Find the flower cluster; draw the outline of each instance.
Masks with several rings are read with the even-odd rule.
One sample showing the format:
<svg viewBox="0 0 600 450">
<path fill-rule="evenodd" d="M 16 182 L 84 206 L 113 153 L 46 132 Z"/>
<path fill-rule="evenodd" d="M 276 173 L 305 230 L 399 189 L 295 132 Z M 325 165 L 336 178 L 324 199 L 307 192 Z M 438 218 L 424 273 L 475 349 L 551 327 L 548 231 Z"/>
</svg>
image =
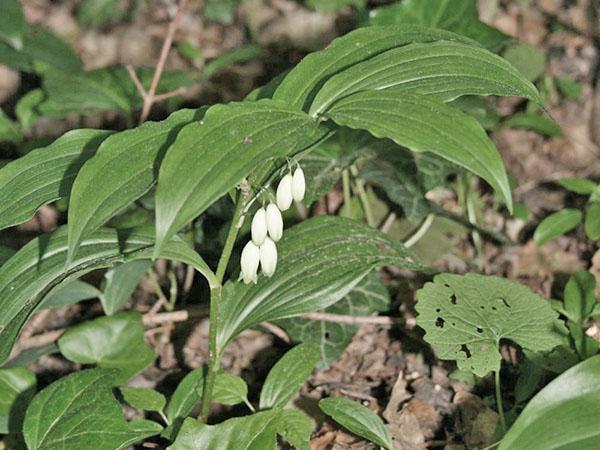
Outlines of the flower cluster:
<svg viewBox="0 0 600 450">
<path fill-rule="evenodd" d="M 254 215 L 251 224 L 251 239 L 244 247 L 241 256 L 241 270 L 240 277 L 246 284 L 257 281 L 257 272 L 260 264 L 263 273 L 268 277 L 272 276 L 275 271 L 277 263 L 277 248 L 275 243 L 281 239 L 283 232 L 283 220 L 281 212 L 290 208 L 292 201 L 302 202 L 305 192 L 305 181 L 304 174 L 301 168 L 297 167 L 293 174 L 291 172 L 287 174 L 280 180 L 276 193 L 276 202 L 271 202 L 265 207 L 259 208 Z"/>
</svg>

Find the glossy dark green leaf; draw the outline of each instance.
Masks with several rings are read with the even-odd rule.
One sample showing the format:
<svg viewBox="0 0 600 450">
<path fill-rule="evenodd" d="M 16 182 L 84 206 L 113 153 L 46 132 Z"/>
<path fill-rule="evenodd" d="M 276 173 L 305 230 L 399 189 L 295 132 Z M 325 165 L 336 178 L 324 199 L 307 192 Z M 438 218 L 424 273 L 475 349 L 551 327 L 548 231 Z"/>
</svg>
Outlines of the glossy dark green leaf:
<svg viewBox="0 0 600 450">
<path fill-rule="evenodd" d="M 600 376 L 600 356 L 594 356 L 573 367 L 555 379 L 543 389 L 530 401 L 501 441 L 498 450 L 510 450 L 525 449 L 532 450 L 587 449 L 591 450 L 597 448 L 600 437 L 600 427 L 598 427 L 598 418 L 600 414 L 600 384 L 598 380 Z"/>
<path fill-rule="evenodd" d="M 394 448 L 391 436 L 384 424 L 381 418 L 368 408 L 358 403 L 348 399 L 340 397 L 331 397 L 323 399 L 319 402 L 319 406 L 323 412 L 353 433 L 389 450 L 393 450 Z"/>
<path fill-rule="evenodd" d="M 396 143 L 416 152 L 430 152 L 442 158 L 467 169 L 486 180 L 501 196 L 511 211 L 512 201 L 508 179 L 502 160 L 496 148 L 483 129 L 475 119 L 437 100 L 399 92 L 391 88 L 378 91 L 360 92 L 349 96 L 337 102 L 326 114 L 337 123 L 351 128 L 367 130 L 376 137 L 392 139 Z"/>
<path fill-rule="evenodd" d="M 78 255 L 69 266 L 66 266 L 67 246 L 67 231 L 64 227 L 50 234 L 42 236 L 31 241 L 23 247 L 8 261 L 0 267 L 0 309 L 3 313 L 0 317 L 0 363 L 6 360 L 23 325 L 49 291 L 66 280 L 79 277 L 92 270 L 111 267 L 116 264 L 133 259 L 148 259 L 152 255 L 154 240 L 153 232 L 125 230 L 120 232 L 113 230 L 99 230 L 83 242 Z M 180 239 L 174 239 L 163 247 L 160 257 L 177 260 L 191 265 L 210 279 L 214 278 L 212 272 L 198 254 Z"/>
<path fill-rule="evenodd" d="M 111 315 L 120 310 L 133 293 L 135 289 L 145 274 L 152 265 L 151 260 L 137 260 L 121 264 L 106 272 L 104 276 L 103 291 L 100 297 L 103 308 L 106 315 Z"/>
<path fill-rule="evenodd" d="M 562 136 L 562 131 L 558 125 L 551 119 L 545 116 L 533 113 L 517 113 L 512 115 L 507 119 L 502 122 L 502 125 L 514 128 L 519 128 L 528 129 L 550 137 Z"/>
<path fill-rule="evenodd" d="M 112 392 L 114 372 L 109 370 L 95 369 L 76 372 L 60 379 L 38 393 L 31 403 L 27 411 L 23 431 L 27 445 L 30 450 L 80 450 L 84 449 L 107 450 L 117 450 L 128 446 L 145 438 L 159 433 L 162 428 L 159 424 L 146 420 L 126 421 L 120 406 Z"/>
<path fill-rule="evenodd" d="M 16 433 L 20 433 L 22 424 L 27 407 L 32 398 L 35 393 L 36 383 L 36 378 L 34 373 L 23 367 L 17 367 L 15 368 L 0 368 L 0 434 Z"/>
<path fill-rule="evenodd" d="M 574 229 L 582 221 L 583 216 L 580 210 L 566 208 L 560 211 L 547 216 L 537 227 L 534 233 L 533 238 L 535 243 L 540 246 Z"/>
<path fill-rule="evenodd" d="M 162 411 L 166 403 L 165 396 L 153 389 L 148 388 L 128 387 L 121 387 L 119 389 L 124 399 L 130 406 L 147 411 Z"/>
<path fill-rule="evenodd" d="M 346 35 L 335 40 L 324 50 L 312 53 L 303 59 L 284 79 L 275 92 L 273 99 L 284 101 L 293 106 L 304 110 L 308 110 L 315 96 L 321 87 L 333 76 L 356 64 L 389 50 L 417 42 L 430 42 L 439 40 L 456 41 L 477 45 L 472 41 L 449 32 L 410 25 L 400 26 L 377 26 L 360 28 Z"/>
<path fill-rule="evenodd" d="M 22 41 L 25 28 L 25 21 L 19 0 L 2 0 L 2 14 L 0 14 L 0 39 L 5 41 L 15 48 L 20 49 L 24 43 Z"/>
<path fill-rule="evenodd" d="M 563 343 L 566 329 L 558 319 L 558 315 L 547 302 L 525 286 L 513 281 L 493 276 L 486 276 L 472 273 L 463 276 L 447 274 L 438 275 L 417 292 L 417 324 L 426 331 L 424 339 L 433 346 L 439 359 L 455 360 L 460 370 L 468 370 L 481 377 L 492 371 L 499 371 L 501 359 L 499 348 L 501 339 L 508 339 L 528 350 L 536 352 L 549 351 Z"/>
<path fill-rule="evenodd" d="M 146 193 L 156 182 L 159 166 L 166 150 L 172 143 L 182 127 L 202 117 L 204 109 L 198 110 L 180 110 L 161 122 L 148 122 L 135 129 L 125 131 L 114 135 L 104 141 L 94 156 L 81 168 L 73 185 L 69 208 L 69 240 L 71 257 L 75 254 L 82 239 L 102 225 L 113 216 Z"/>
<path fill-rule="evenodd" d="M 340 300 L 358 284 L 373 268 L 385 265 L 392 265 L 415 270 L 425 270 L 414 255 L 402 245 L 377 230 L 355 221 L 331 216 L 318 216 L 307 220 L 285 231 L 282 239 L 278 244 L 278 265 L 274 275 L 270 278 L 259 275 L 257 284 L 229 283 L 224 287 L 221 311 L 221 326 L 217 337 L 221 349 L 234 337 L 242 331 L 261 322 L 293 317 L 328 307 Z"/>
<path fill-rule="evenodd" d="M 67 330 L 58 341 L 59 350 L 69 360 L 84 364 L 96 364 L 99 368 L 118 369 L 118 373 L 114 378 L 115 384 L 122 384 L 147 367 L 155 358 L 154 350 L 144 342 L 144 329 L 140 313 L 134 312 L 122 312 L 109 316 L 105 316 L 79 324 Z"/>
<path fill-rule="evenodd" d="M 194 407 L 200 400 L 203 392 L 206 367 L 200 367 L 193 370 L 186 375 L 178 385 L 169 402 L 166 412 L 167 417 L 170 423 L 175 422 L 178 418 L 182 421 L 191 412 Z"/>
<path fill-rule="evenodd" d="M 79 280 L 74 280 L 58 286 L 49 293 L 38 306 L 37 310 L 59 308 L 71 305 L 81 301 L 96 298 L 100 298 L 102 294 L 97 288 L 89 284 Z"/>
<path fill-rule="evenodd" d="M 338 100 L 357 92 L 395 88 L 398 94 L 409 93 L 433 97 L 443 101 L 451 101 L 464 95 L 486 95 L 519 96 L 542 103 L 536 88 L 505 60 L 484 49 L 459 43 L 441 41 L 432 43 L 416 43 L 386 51 L 363 62 L 357 64 L 331 77 L 318 92 L 310 108 L 310 115 L 315 116 L 324 113 Z"/>
<path fill-rule="evenodd" d="M 268 159 L 281 158 L 307 147 L 322 137 L 326 129 L 310 119 L 306 114 L 292 109 L 281 103 L 266 99 L 255 102 L 234 103 L 214 106 L 207 111 L 203 120 L 184 127 L 167 153 L 160 169 L 156 194 L 156 228 L 157 250 L 171 237 L 218 199 L 232 189 L 257 166 Z"/>
<path fill-rule="evenodd" d="M 260 396 L 260 409 L 266 409 L 284 407 L 292 398 L 296 396 L 299 390 L 314 369 L 316 364 L 320 358 L 319 345 L 311 342 L 298 345 L 284 355 L 271 369 L 263 385 Z"/>
<path fill-rule="evenodd" d="M 3 194 L 0 200 L 0 229 L 21 223 L 30 219 L 35 213 L 37 209 L 43 205 L 68 196 L 77 173 L 86 160 L 93 156 L 101 142 L 109 136 L 110 132 L 101 130 L 92 130 L 82 129 L 68 132 L 46 147 L 34 150 L 22 157 L 0 168 L 0 190 Z"/>
<path fill-rule="evenodd" d="M 590 202 L 587 210 L 585 218 L 584 227 L 586 234 L 590 239 L 596 241 L 600 240 L 600 202 L 596 201 L 594 202 Z"/>
<path fill-rule="evenodd" d="M 593 181 L 588 179 L 582 178 L 562 178 L 557 181 L 562 187 L 572 192 L 582 195 L 588 195 L 592 194 L 598 185 Z"/>
</svg>

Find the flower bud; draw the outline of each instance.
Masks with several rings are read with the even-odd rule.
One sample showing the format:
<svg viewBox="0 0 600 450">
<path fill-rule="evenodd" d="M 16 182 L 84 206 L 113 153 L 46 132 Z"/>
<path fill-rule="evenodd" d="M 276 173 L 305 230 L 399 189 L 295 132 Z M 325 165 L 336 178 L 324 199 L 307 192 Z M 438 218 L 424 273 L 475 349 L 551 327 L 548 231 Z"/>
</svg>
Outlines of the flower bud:
<svg viewBox="0 0 600 450">
<path fill-rule="evenodd" d="M 281 180 L 278 186 L 276 194 L 277 204 L 278 208 L 282 211 L 287 210 L 291 205 L 293 199 L 292 190 L 292 175 L 287 173 Z"/>
<path fill-rule="evenodd" d="M 303 171 L 299 166 L 295 171 L 293 175 L 292 184 L 292 192 L 293 198 L 296 202 L 300 202 L 303 200 L 305 193 L 305 179 Z"/>
<path fill-rule="evenodd" d="M 266 209 L 266 225 L 269 235 L 273 241 L 277 242 L 281 239 L 283 230 L 283 221 L 281 213 L 277 206 L 273 203 L 270 203 Z"/>
<path fill-rule="evenodd" d="M 257 270 L 259 265 L 260 259 L 260 252 L 259 247 L 255 245 L 252 241 L 249 241 L 243 249 L 241 256 L 241 270 L 240 277 L 244 282 L 246 284 L 252 282 L 256 283 L 257 277 Z"/>
<path fill-rule="evenodd" d="M 252 241 L 256 246 L 260 246 L 263 242 L 267 234 L 267 219 L 266 212 L 264 208 L 259 208 L 255 214 L 252 220 L 251 227 L 251 233 Z"/>
<path fill-rule="evenodd" d="M 260 247 L 260 262 L 263 273 L 268 277 L 271 277 L 275 271 L 277 263 L 277 249 L 275 244 L 273 240 L 267 237 L 263 243 Z"/>
</svg>

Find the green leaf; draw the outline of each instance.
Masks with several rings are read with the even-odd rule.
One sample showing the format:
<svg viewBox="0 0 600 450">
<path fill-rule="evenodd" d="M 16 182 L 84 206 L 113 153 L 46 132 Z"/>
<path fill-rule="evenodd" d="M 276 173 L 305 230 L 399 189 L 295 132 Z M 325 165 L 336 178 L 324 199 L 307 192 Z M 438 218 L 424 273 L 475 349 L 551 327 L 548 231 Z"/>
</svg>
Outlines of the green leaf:
<svg viewBox="0 0 600 450">
<path fill-rule="evenodd" d="M 59 308 L 77 303 L 80 301 L 101 297 L 101 292 L 93 286 L 87 283 L 78 280 L 74 280 L 60 285 L 53 289 L 42 301 L 37 308 L 37 310 Z"/>
<path fill-rule="evenodd" d="M 320 359 L 316 366 L 318 370 L 325 370 L 338 359 L 349 344 L 359 328 L 359 325 L 328 322 L 298 318 L 277 321 L 277 325 L 281 326 L 295 342 L 315 342 L 319 345 L 320 353 Z M 324 312 L 328 313 L 355 316 L 365 316 L 388 309 L 390 305 L 389 294 L 377 271 L 372 271 L 341 300 L 325 309 Z"/>
<path fill-rule="evenodd" d="M 137 259 L 147 259 L 151 257 L 154 240 L 153 232 L 138 230 L 99 230 L 83 242 L 78 257 L 66 268 L 67 242 L 67 231 L 64 227 L 52 233 L 32 240 L 18 251 L 12 258 L 0 267 L 0 354 L 0 363 L 6 360 L 23 325 L 48 292 L 65 280 L 77 278 L 93 270 L 111 267 L 126 260 Z M 191 265 L 210 280 L 214 277 L 206 264 L 194 250 L 177 237 L 165 246 L 160 256 L 167 259 L 172 259 Z"/>
<path fill-rule="evenodd" d="M 21 433 L 21 427 L 27 407 L 32 398 L 35 393 L 36 383 L 36 378 L 34 373 L 27 369 L 22 367 L 15 368 L 0 368 L 0 434 L 17 433 Z"/>
<path fill-rule="evenodd" d="M 167 406 L 166 415 L 170 423 L 174 423 L 179 419 L 181 423 L 185 417 L 187 417 L 201 398 L 203 391 L 206 367 L 202 366 L 193 370 L 186 375 L 178 385 Z"/>
<path fill-rule="evenodd" d="M 565 287 L 564 294 L 564 303 L 566 311 L 571 319 L 575 322 L 582 323 L 591 314 L 596 302 L 595 295 L 596 281 L 592 273 L 581 271 L 573 274 L 569 279 Z"/>
<path fill-rule="evenodd" d="M 572 192 L 582 195 L 591 195 L 598 186 L 594 181 L 588 179 L 582 178 L 562 178 L 558 180 L 558 184 L 564 188 Z"/>
<path fill-rule="evenodd" d="M 284 407 L 292 398 L 296 396 L 299 390 L 314 369 L 316 364 L 320 358 L 319 346 L 315 343 L 304 343 L 298 345 L 284 355 L 273 367 L 270 371 L 263 385 L 260 396 L 260 409 L 266 409 Z"/>
<path fill-rule="evenodd" d="M 58 345 L 62 354 L 71 361 L 86 364 L 96 364 L 99 368 L 118 369 L 119 373 L 115 377 L 115 384 L 122 384 L 147 367 L 156 358 L 153 349 L 144 342 L 144 329 L 140 312 L 122 312 L 111 316 L 106 316 L 79 324 L 67 330 L 58 341 Z"/>
<path fill-rule="evenodd" d="M 286 230 L 278 246 L 279 263 L 275 274 L 269 278 L 259 275 L 258 283 L 246 285 L 240 282 L 229 282 L 224 286 L 221 308 L 221 325 L 218 335 L 218 344 L 221 349 L 240 332 L 265 320 L 270 321 L 293 317 L 328 307 L 340 300 L 358 284 L 373 268 L 385 265 L 392 265 L 415 270 L 425 270 L 413 254 L 402 245 L 377 230 L 355 221 L 333 216 L 317 216 Z"/>
<path fill-rule="evenodd" d="M 124 400 L 130 405 L 130 406 L 147 411 L 161 412 L 166 404 L 166 400 L 163 394 L 160 393 L 153 389 L 147 388 L 125 387 L 119 388 Z"/>
<path fill-rule="evenodd" d="M 137 260 L 121 264 L 110 270 L 104 274 L 103 292 L 100 296 L 101 301 L 105 314 L 110 316 L 122 308 L 133 293 L 135 289 L 147 271 L 152 265 L 151 260 Z"/>
<path fill-rule="evenodd" d="M 323 114 L 337 101 L 357 92 L 395 88 L 396 93 L 409 93 L 433 97 L 446 102 L 467 95 L 484 95 L 521 96 L 541 104 L 542 102 L 535 87 L 505 60 L 484 49 L 459 43 L 441 41 L 432 43 L 416 43 L 386 51 L 363 62 L 357 64 L 331 77 L 319 91 L 311 105 L 309 113 L 312 116 Z"/>
<path fill-rule="evenodd" d="M 84 28 L 88 28 L 97 27 L 113 20 L 118 20 L 123 14 L 119 9 L 119 0 L 83 0 L 79 6 L 77 12 L 77 19 L 80 25 Z"/>
<path fill-rule="evenodd" d="M 111 133 L 107 131 L 82 129 L 68 132 L 46 147 L 31 151 L 26 155 L 0 168 L 0 190 L 3 194 L 0 200 L 0 229 L 21 223 L 30 219 L 41 206 L 51 202 L 68 196 L 77 173 L 86 160 L 93 156 L 101 142 Z"/>
<path fill-rule="evenodd" d="M 96 369 L 76 372 L 60 379 L 38 393 L 31 403 L 27 411 L 23 431 L 27 445 L 30 450 L 55 450 L 59 447 L 63 450 L 79 450 L 87 448 L 98 450 L 114 450 L 123 448 L 145 438 L 159 433 L 162 428 L 159 424 L 146 420 L 139 420 L 128 422 L 124 419 L 121 407 L 112 394 L 112 387 L 114 383 L 114 372 L 109 370 Z"/>
<path fill-rule="evenodd" d="M 580 210 L 566 208 L 550 215 L 540 222 L 535 231 L 533 237 L 535 243 L 540 246 L 574 229 L 581 221 L 583 216 Z"/>
<path fill-rule="evenodd" d="M 169 150 L 160 168 L 156 197 L 156 247 L 158 251 L 165 242 L 215 201 L 235 187 L 260 163 L 272 158 L 283 158 L 310 145 L 323 136 L 326 130 L 302 112 L 291 109 L 280 103 L 265 99 L 255 102 L 232 103 L 225 105 L 215 105 L 208 110 L 203 120 L 184 127 Z"/>
<path fill-rule="evenodd" d="M 517 44 L 509 47 L 505 50 L 502 56 L 516 68 L 527 80 L 534 81 L 543 75 L 546 67 L 546 56 L 544 51 L 533 46 L 525 44 Z"/>
<path fill-rule="evenodd" d="M 577 100 L 580 96 L 583 88 L 581 83 L 575 80 L 568 77 L 558 77 L 555 81 L 558 88 L 562 95 L 569 100 Z"/>
<path fill-rule="evenodd" d="M 206 64 L 203 70 L 203 75 L 206 77 L 210 77 L 222 70 L 227 68 L 233 65 L 247 62 L 256 59 L 261 56 L 263 50 L 259 47 L 254 45 L 246 45 L 223 53 Z"/>
<path fill-rule="evenodd" d="M 590 239 L 596 241 L 600 240 L 600 202 L 590 202 L 586 214 L 584 226 L 586 234 Z"/>
<path fill-rule="evenodd" d="M 476 0 L 406 0 L 398 3 L 374 9 L 369 12 L 369 24 L 382 26 L 415 25 L 420 25 L 440 29 L 448 30 L 470 38 L 480 43 L 485 47 L 496 52 L 512 39 L 498 30 L 480 21 L 478 15 Z"/>
<path fill-rule="evenodd" d="M 1 108 L 0 110 L 0 142 L 8 142 L 16 144 L 20 143 L 22 140 L 22 136 L 21 131 L 17 123 L 13 122 L 4 112 Z"/>
<path fill-rule="evenodd" d="M 15 48 L 18 49 L 22 48 L 23 43 L 22 40 L 26 24 L 19 0 L 2 0 L 2 14 L 0 14 L 0 40 L 3 40 Z"/>
<path fill-rule="evenodd" d="M 273 95 L 274 100 L 282 100 L 295 107 L 308 110 L 315 96 L 321 87 L 333 76 L 356 64 L 369 59 L 386 51 L 416 42 L 430 42 L 440 40 L 455 41 L 476 44 L 470 40 L 449 32 L 410 25 L 400 26 L 377 26 L 360 28 L 334 40 L 326 49 L 312 53 L 306 57 L 286 76 Z"/>
<path fill-rule="evenodd" d="M 326 414 L 353 433 L 389 450 L 394 448 L 391 436 L 381 419 L 372 411 L 366 407 L 358 403 L 348 399 L 340 397 L 332 397 L 323 399 L 319 403 L 320 409 Z"/>
<path fill-rule="evenodd" d="M 425 340 L 435 348 L 438 358 L 446 360 L 456 360 L 460 370 L 468 370 L 481 377 L 492 371 L 500 370 L 501 356 L 499 352 L 500 339 L 509 339 L 524 348 L 533 351 L 549 351 L 562 344 L 566 330 L 558 318 L 558 314 L 551 308 L 550 304 L 526 287 L 516 282 L 493 276 L 486 276 L 475 274 L 460 275 L 440 274 L 417 292 L 417 324 L 426 331 Z"/>
<path fill-rule="evenodd" d="M 228 25 L 233 23 L 235 10 L 237 6 L 242 0 L 207 0 L 203 10 L 203 17 L 210 21 L 214 21 L 219 23 Z"/>
<path fill-rule="evenodd" d="M 247 384 L 241 377 L 223 372 L 218 374 L 215 378 L 215 383 L 213 389 L 213 402 L 220 403 L 226 405 L 235 405 L 243 402 L 247 404 L 249 403 L 247 398 L 248 390 Z"/>
<path fill-rule="evenodd" d="M 182 110 L 170 115 L 167 119 L 161 122 L 147 122 L 137 128 L 118 133 L 105 140 L 96 153 L 80 170 L 73 185 L 69 207 L 69 233 L 70 257 L 74 256 L 82 239 L 102 225 L 112 217 L 146 193 L 155 184 L 161 160 L 167 149 L 173 142 L 180 129 L 185 125 L 202 117 L 205 109 L 195 110 Z"/>
<path fill-rule="evenodd" d="M 504 125 L 513 128 L 520 128 L 532 130 L 550 137 L 555 137 L 562 136 L 562 131 L 558 125 L 551 119 L 545 116 L 533 113 L 523 113 L 517 113 L 512 115 L 501 123 Z"/>
<path fill-rule="evenodd" d="M 511 211 L 512 201 L 508 179 L 501 159 L 494 145 L 478 122 L 473 118 L 437 100 L 398 92 L 394 88 L 384 90 L 357 93 L 338 101 L 326 114 L 338 124 L 357 129 L 365 129 L 377 137 L 391 139 L 398 144 L 416 152 L 430 152 L 446 160 L 463 167 L 481 177 L 486 181 L 500 194 Z"/>
<path fill-rule="evenodd" d="M 317 11 L 321 14 L 331 14 L 345 7 L 349 6 L 353 6 L 357 8 L 361 8 L 365 6 L 366 0 L 307 0 L 307 5 Z"/>
<path fill-rule="evenodd" d="M 598 418 L 600 414 L 600 385 L 598 381 L 600 374 L 600 356 L 594 356 L 573 367 L 552 381 L 530 401 L 501 441 L 499 450 L 525 449 L 532 450 L 589 449 L 597 448 L 600 437 L 600 427 L 598 427 Z"/>
<path fill-rule="evenodd" d="M 313 428 L 312 420 L 305 414 L 299 410 L 295 409 L 291 409 L 282 411 L 283 421 L 282 427 L 279 431 L 279 434 L 289 443 L 295 448 L 302 450 L 310 450 L 310 439 Z"/>
</svg>

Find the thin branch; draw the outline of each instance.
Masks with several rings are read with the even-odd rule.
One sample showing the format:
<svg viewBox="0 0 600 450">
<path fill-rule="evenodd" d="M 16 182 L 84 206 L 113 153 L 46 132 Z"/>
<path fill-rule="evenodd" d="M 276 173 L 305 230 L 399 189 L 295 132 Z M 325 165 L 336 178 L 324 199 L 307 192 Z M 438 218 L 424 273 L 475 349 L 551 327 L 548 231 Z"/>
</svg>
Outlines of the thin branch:
<svg viewBox="0 0 600 450">
<path fill-rule="evenodd" d="M 399 318 L 387 316 L 357 316 L 316 312 L 303 315 L 302 318 L 307 319 L 328 322 L 347 324 L 370 324 L 386 326 L 391 326 L 395 324 L 402 324 L 403 320 Z"/>
<path fill-rule="evenodd" d="M 265 330 L 269 332 L 280 339 L 289 345 L 292 341 L 288 334 L 284 330 L 278 326 L 269 322 L 264 321 L 259 324 Z"/>
</svg>

